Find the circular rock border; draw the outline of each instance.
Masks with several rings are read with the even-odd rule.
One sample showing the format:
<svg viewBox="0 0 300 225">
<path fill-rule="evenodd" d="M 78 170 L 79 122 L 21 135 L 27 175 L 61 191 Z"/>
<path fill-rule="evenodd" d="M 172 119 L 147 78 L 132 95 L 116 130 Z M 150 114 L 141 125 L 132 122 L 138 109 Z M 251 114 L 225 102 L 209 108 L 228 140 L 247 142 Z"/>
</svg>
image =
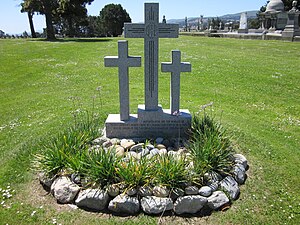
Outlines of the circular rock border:
<svg viewBox="0 0 300 225">
<path fill-rule="evenodd" d="M 104 189 L 85 189 L 79 186 L 75 176 L 57 176 L 51 179 L 47 178 L 43 173 L 39 173 L 39 180 L 46 190 L 50 191 L 58 202 L 64 204 L 74 204 L 78 207 L 90 211 L 109 211 L 113 213 L 120 214 L 134 215 L 143 212 L 150 215 L 157 215 L 166 212 L 171 212 L 177 215 L 199 213 L 202 209 L 217 210 L 227 208 L 234 200 L 238 199 L 240 192 L 239 185 L 243 185 L 247 177 L 246 172 L 248 168 L 248 160 L 241 154 L 233 154 L 234 162 L 233 171 L 230 176 L 222 177 L 221 175 L 211 176 L 206 185 L 201 187 L 193 186 L 187 186 L 184 190 L 175 188 L 171 190 L 162 186 L 146 186 L 125 190 L 123 184 L 117 184 L 111 185 Z M 129 155 L 136 158 L 145 157 L 152 157 L 156 154 L 187 154 L 182 144 L 178 142 L 177 149 L 165 147 L 171 141 L 160 138 L 156 140 L 156 148 L 150 144 L 148 151 L 141 148 L 144 143 L 140 144 L 130 140 L 108 139 L 104 137 L 94 140 L 92 149 L 103 147 L 105 149 L 111 148 L 113 145 L 116 149 L 116 154 L 122 156 Z"/>
</svg>

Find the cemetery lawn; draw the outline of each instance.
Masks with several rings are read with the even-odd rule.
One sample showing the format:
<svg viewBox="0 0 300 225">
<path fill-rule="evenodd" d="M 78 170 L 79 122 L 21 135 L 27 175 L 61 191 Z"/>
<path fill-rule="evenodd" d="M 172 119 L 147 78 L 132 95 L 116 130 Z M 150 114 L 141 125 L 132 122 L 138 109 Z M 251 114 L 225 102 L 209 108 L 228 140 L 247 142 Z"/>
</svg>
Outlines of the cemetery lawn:
<svg viewBox="0 0 300 225">
<path fill-rule="evenodd" d="M 181 108 L 186 108 L 195 113 L 204 105 L 213 102 L 213 106 L 205 110 L 217 117 L 228 130 L 234 134 L 242 152 L 249 161 L 250 167 L 246 184 L 241 187 L 241 197 L 225 212 L 215 212 L 209 217 L 189 217 L 185 218 L 173 216 L 152 217 L 141 214 L 136 217 L 118 217 L 105 213 L 90 213 L 80 210 L 76 210 L 67 205 L 58 205 L 52 197 L 43 191 L 32 168 L 32 156 L 39 151 L 37 144 L 43 140 L 54 136 L 74 122 L 74 113 L 98 112 L 103 124 L 108 113 L 119 113 L 117 68 L 104 68 L 104 56 L 117 55 L 117 39 L 67 39 L 54 42 L 48 42 L 41 40 L 0 40 L 0 202 L 0 224 L 7 224 L 101 224 L 175 224 L 300 224 L 300 181 L 299 177 L 300 149 L 300 43 L 285 42 L 192 37 L 181 37 L 177 39 L 164 39 L 160 41 L 160 62 L 169 62 L 171 57 L 171 50 L 178 49 L 182 51 L 182 60 L 192 63 L 192 73 L 182 73 L 181 78 Z M 144 102 L 143 68 L 130 68 L 130 103 L 131 113 L 136 113 L 137 105 Z M 169 108 L 169 91 L 170 73 L 159 73 L 159 102 L 165 108 Z M 129 39 L 129 54 L 143 56 L 143 39 Z"/>
</svg>

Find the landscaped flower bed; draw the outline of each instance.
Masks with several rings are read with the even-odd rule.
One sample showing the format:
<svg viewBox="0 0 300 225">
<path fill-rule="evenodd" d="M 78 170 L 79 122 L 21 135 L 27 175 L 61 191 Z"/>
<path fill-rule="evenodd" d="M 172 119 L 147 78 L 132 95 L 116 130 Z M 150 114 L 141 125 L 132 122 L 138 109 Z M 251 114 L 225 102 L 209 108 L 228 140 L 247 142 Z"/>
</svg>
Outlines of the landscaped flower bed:
<svg viewBox="0 0 300 225">
<path fill-rule="evenodd" d="M 228 207 L 232 201 L 237 199 L 240 193 L 239 185 L 243 184 L 246 178 L 247 160 L 243 155 L 235 154 L 235 148 L 227 134 L 221 126 L 205 114 L 203 118 L 194 115 L 189 139 L 185 140 L 176 138 L 170 139 L 157 138 L 153 140 L 147 140 L 109 139 L 104 137 L 94 138 L 97 129 L 89 124 L 79 124 L 47 145 L 37 157 L 37 165 L 40 172 L 40 181 L 54 196 L 61 203 L 72 203 L 81 208 L 94 211 L 110 210 L 115 213 L 135 214 L 141 211 L 148 214 L 159 214 L 170 211 L 180 214 L 188 213 L 193 214 L 205 209 L 216 210 Z"/>
</svg>

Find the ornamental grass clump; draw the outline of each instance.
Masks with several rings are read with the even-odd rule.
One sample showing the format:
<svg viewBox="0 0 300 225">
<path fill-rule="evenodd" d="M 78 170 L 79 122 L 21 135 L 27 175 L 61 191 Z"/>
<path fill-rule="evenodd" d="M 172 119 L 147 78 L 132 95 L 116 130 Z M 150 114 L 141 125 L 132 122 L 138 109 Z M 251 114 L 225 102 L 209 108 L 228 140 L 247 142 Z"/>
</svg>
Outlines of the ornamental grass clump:
<svg viewBox="0 0 300 225">
<path fill-rule="evenodd" d="M 203 178 L 206 173 L 213 174 L 217 173 L 222 175 L 229 174 L 233 164 L 232 157 L 233 153 L 234 153 L 231 141 L 225 129 L 211 117 L 204 113 L 203 117 L 196 115 L 193 116 L 191 132 L 191 136 L 190 143 L 188 147 L 191 154 L 194 167 L 195 177 L 195 182 L 203 183 L 204 179 Z"/>
<path fill-rule="evenodd" d="M 155 159 L 154 166 L 152 172 L 153 184 L 156 185 L 165 186 L 169 188 L 180 188 L 184 187 L 184 186 L 188 180 L 188 173 L 186 169 L 187 163 L 184 156 L 175 155 L 171 155 L 165 154 L 167 155 L 158 155 Z"/>
<path fill-rule="evenodd" d="M 129 157 L 128 160 L 122 160 L 117 164 L 116 171 L 117 178 L 118 182 L 123 183 L 128 187 L 126 188 L 134 188 L 139 186 L 143 186 L 150 183 L 151 179 L 151 174 L 153 165 L 151 159 L 150 161 L 144 157 L 143 157 L 139 160 L 134 159 L 133 157 Z"/>
<path fill-rule="evenodd" d="M 105 150 L 101 148 L 100 149 L 92 150 L 88 152 L 83 163 L 83 169 L 81 173 L 85 178 L 86 182 L 85 186 L 96 187 L 100 187 L 102 188 L 107 185 L 111 184 L 116 183 L 116 171 L 115 169 L 120 159 L 116 156 L 115 151 L 114 149 L 109 150 Z"/>
<path fill-rule="evenodd" d="M 64 131 L 59 133 L 56 137 L 46 141 L 39 145 L 40 151 L 35 157 L 34 164 L 37 170 L 44 172 L 50 176 L 58 174 L 64 171 L 64 172 L 77 173 L 81 171 L 83 167 L 83 162 L 86 156 L 88 149 L 89 145 L 99 134 L 99 123 L 97 118 L 89 119 L 91 117 L 87 116 L 85 119 L 77 120 L 75 124 Z"/>
</svg>

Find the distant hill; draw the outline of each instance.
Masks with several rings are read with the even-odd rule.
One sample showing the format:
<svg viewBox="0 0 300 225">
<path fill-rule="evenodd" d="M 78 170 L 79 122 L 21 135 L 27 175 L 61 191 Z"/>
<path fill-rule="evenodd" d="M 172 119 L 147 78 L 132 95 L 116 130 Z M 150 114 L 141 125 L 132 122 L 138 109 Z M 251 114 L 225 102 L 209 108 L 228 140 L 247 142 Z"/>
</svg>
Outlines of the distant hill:
<svg viewBox="0 0 300 225">
<path fill-rule="evenodd" d="M 217 16 L 223 21 L 238 21 L 240 18 L 241 13 L 237 13 L 233 14 L 228 14 L 221 16 Z M 184 17 L 183 19 L 171 19 L 166 21 L 169 23 L 175 23 L 180 25 L 180 27 L 184 26 L 185 21 Z M 254 11 L 247 11 L 247 18 L 250 19 L 256 18 L 256 14 L 259 12 L 256 10 L 252 10 Z M 192 18 L 188 18 L 188 23 L 191 24 L 197 24 L 198 22 L 199 17 L 190 17 Z M 215 17 L 205 17 L 203 18 L 204 22 L 207 22 L 208 19 L 217 18 Z"/>
</svg>

